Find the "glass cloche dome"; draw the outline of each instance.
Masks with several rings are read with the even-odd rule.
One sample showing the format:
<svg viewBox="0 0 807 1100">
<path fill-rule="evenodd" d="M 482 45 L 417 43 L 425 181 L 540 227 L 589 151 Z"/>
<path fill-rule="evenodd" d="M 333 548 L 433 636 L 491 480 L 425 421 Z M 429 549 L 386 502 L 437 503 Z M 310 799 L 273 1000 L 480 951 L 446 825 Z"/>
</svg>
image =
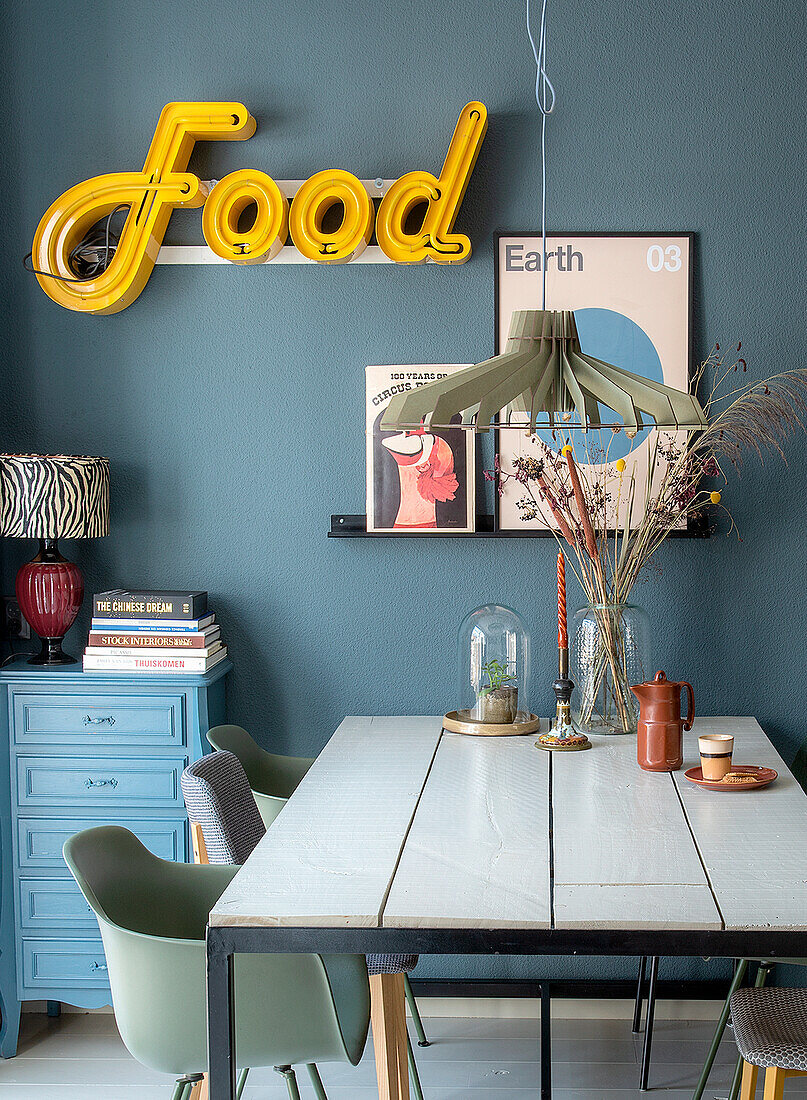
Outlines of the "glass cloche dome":
<svg viewBox="0 0 807 1100">
<path fill-rule="evenodd" d="M 530 714 L 530 635 L 522 618 L 510 608 L 496 605 L 485 605 L 474 610 L 462 621 L 458 636 L 458 703 L 459 717 L 465 720 L 500 725 L 526 720 Z"/>
</svg>

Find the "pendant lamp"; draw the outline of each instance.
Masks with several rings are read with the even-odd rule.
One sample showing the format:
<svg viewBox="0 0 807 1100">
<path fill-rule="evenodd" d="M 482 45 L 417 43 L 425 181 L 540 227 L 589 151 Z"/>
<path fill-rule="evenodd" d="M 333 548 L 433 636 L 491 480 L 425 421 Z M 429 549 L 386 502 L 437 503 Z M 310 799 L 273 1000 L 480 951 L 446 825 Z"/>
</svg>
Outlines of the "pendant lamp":
<svg viewBox="0 0 807 1100">
<path fill-rule="evenodd" d="M 707 419 L 696 397 L 585 354 L 581 348 L 573 311 L 527 310 L 512 313 L 509 336 L 503 354 L 393 398 L 382 420 L 381 429 L 415 430 L 426 424 L 429 428 L 472 427 L 484 432 L 505 406 L 509 406 L 522 430 L 535 431 L 537 414 L 548 413 L 550 428 L 557 423 L 567 428 L 602 428 L 600 405 L 606 406 L 620 416 L 626 434 L 632 437 L 643 427 L 642 412 L 652 417 L 659 428 L 697 430 L 707 427 Z M 451 418 L 462 416 L 459 424 Z M 577 422 L 570 422 L 576 412 Z"/>
<path fill-rule="evenodd" d="M 656 382 L 582 352 L 573 311 L 546 310 L 546 121 L 555 104 L 555 92 L 546 70 L 546 0 L 542 0 L 538 45 L 533 38 L 529 4 L 527 0 L 527 29 L 537 68 L 535 96 L 542 117 L 541 140 L 542 308 L 512 313 L 508 338 L 503 354 L 393 398 L 382 418 L 381 430 L 417 430 L 424 425 L 434 428 L 460 426 L 486 432 L 493 421 L 498 428 L 515 427 L 534 433 L 538 414 L 548 414 L 549 426 L 581 430 L 606 427 L 623 428 L 631 438 L 643 427 L 642 412 L 653 418 L 658 429 L 697 431 L 707 427 L 707 418 L 695 396 Z M 621 417 L 621 423 L 603 423 L 601 405 Z M 509 412 L 504 418 L 497 416 L 507 405 Z"/>
</svg>

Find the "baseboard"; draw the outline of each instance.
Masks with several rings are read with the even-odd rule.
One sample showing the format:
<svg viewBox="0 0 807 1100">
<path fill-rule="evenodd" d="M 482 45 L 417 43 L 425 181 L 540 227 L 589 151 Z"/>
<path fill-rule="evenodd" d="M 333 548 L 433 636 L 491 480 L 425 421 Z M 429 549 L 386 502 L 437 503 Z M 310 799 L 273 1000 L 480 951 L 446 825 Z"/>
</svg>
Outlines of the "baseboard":
<svg viewBox="0 0 807 1100">
<path fill-rule="evenodd" d="M 540 1019 L 540 1001 L 536 998 L 434 997 L 417 994 L 418 1009 L 423 1017 L 487 1018 L 502 1019 Z M 552 998 L 552 1017 L 556 1019 L 611 1019 L 631 1021 L 633 1017 L 634 1000 L 617 998 L 592 999 L 576 998 Z M 723 1000 L 689 999 L 657 1000 L 655 1015 L 656 1019 L 679 1020 L 716 1020 L 723 1005 Z"/>
<path fill-rule="evenodd" d="M 540 1019 L 540 1000 L 531 997 L 447 996 L 433 996 L 417 992 L 419 1012 L 425 1017 L 512 1019 Z M 580 998 L 559 997 L 552 1000 L 552 1017 L 558 1019 L 606 1019 L 631 1020 L 633 1015 L 633 1000 L 620 998 Z M 723 1004 L 722 1000 L 696 998 L 658 999 L 655 1014 L 657 1019 L 679 1020 L 715 1020 Z M 63 1004 L 62 1012 L 66 1014 L 112 1014 L 111 1006 L 91 1010 Z M 23 1013 L 45 1013 L 47 1002 L 29 1001 L 23 1004 Z"/>
</svg>

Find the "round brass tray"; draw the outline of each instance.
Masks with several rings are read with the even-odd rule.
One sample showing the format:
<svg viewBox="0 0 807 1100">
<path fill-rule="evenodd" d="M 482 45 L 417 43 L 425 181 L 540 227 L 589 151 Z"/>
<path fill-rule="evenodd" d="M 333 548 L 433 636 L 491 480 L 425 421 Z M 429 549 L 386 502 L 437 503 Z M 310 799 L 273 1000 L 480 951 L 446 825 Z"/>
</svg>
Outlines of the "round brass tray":
<svg viewBox="0 0 807 1100">
<path fill-rule="evenodd" d="M 498 724 L 476 721 L 467 716 L 468 711 L 452 711 L 445 715 L 443 721 L 443 728 L 451 732 L 476 736 L 514 736 L 534 733 L 539 729 L 540 719 L 532 713 L 518 712 L 517 721 L 511 724 Z"/>
</svg>

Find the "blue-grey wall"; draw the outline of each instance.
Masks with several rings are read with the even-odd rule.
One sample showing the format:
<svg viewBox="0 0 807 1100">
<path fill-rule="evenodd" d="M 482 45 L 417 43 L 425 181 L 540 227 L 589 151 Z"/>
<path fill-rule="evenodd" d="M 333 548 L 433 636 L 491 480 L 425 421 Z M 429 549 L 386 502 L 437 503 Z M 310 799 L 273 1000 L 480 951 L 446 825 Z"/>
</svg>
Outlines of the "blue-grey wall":
<svg viewBox="0 0 807 1100">
<path fill-rule="evenodd" d="M 36 0 L 4 5 L 3 288 L 2 448 L 109 455 L 113 481 L 112 535 L 97 543 L 65 546 L 85 571 L 88 591 L 119 585 L 207 587 L 233 655 L 229 714 L 274 749 L 316 753 L 345 713 L 441 713 L 453 700 L 455 631 L 466 610 L 489 600 L 511 604 L 524 614 L 536 638 L 534 709 L 548 710 L 553 669 L 554 546 L 547 540 L 326 540 L 330 513 L 364 511 L 363 368 L 368 363 L 475 362 L 493 352 L 493 230 L 538 227 L 538 124 L 522 0 L 335 2 Z M 557 230 L 696 230 L 696 351 L 742 338 L 752 377 L 804 363 L 803 61 L 797 55 L 804 29 L 802 0 L 663 3 L 659 0 L 580 0 L 550 7 L 549 59 L 559 103 L 549 125 L 550 227 Z M 160 267 L 134 306 L 112 317 L 85 317 L 56 307 L 20 267 L 41 213 L 70 184 L 98 173 L 140 167 L 161 106 L 173 99 L 241 99 L 259 120 L 250 142 L 200 147 L 190 167 L 206 178 L 249 165 L 289 179 L 338 165 L 364 178 L 439 168 L 461 105 L 474 97 L 487 103 L 491 124 L 457 224 L 474 242 L 474 256 L 465 267 Z M 724 493 L 743 536 L 668 544 L 649 583 L 636 594 L 653 616 L 660 668 L 693 682 L 702 712 L 757 714 L 788 759 L 807 735 L 802 685 L 807 617 L 805 593 L 805 450 L 799 441 L 784 465 L 750 466 Z M 200 239 L 198 211 L 174 214 L 169 238 Z M 29 546 L 4 544 L 6 589 Z M 84 642 L 86 616 L 68 638 L 75 653 Z M 488 968 L 518 972 L 527 964 L 501 962 Z M 445 961 L 442 973 L 471 965 Z"/>
</svg>

